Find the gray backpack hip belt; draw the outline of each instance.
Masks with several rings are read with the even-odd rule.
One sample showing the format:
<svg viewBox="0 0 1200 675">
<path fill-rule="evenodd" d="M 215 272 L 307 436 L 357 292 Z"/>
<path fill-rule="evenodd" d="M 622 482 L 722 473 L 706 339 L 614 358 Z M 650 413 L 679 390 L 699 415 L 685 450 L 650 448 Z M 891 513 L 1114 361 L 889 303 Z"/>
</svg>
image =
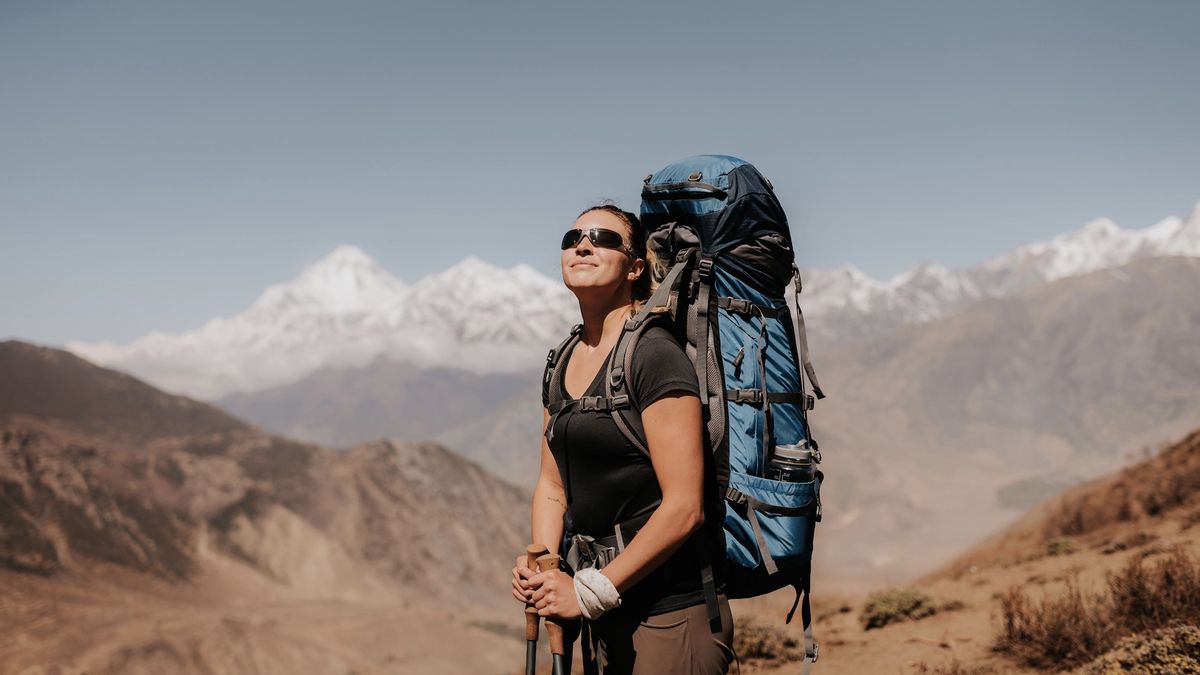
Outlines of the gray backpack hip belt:
<svg viewBox="0 0 1200 675">
<path fill-rule="evenodd" d="M 566 563 L 572 571 L 588 568 L 601 569 L 610 563 L 627 546 L 649 519 L 653 511 L 616 524 L 613 529 L 614 534 L 598 538 L 589 535 L 575 534 L 570 537 L 566 556 Z"/>
</svg>

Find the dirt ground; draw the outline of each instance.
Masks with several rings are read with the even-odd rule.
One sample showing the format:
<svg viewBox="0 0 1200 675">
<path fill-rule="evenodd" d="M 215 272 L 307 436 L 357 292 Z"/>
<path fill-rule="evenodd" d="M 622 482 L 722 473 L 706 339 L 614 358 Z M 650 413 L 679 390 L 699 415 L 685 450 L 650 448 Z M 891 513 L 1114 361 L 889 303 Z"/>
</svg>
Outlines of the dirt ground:
<svg viewBox="0 0 1200 675">
<path fill-rule="evenodd" d="M 1176 545 L 1200 557 L 1200 526 L 1188 528 L 1185 509 L 1153 523 L 1126 524 L 1079 540 L 1075 553 L 1030 555 L 1027 560 L 1014 564 L 1009 560 L 975 566 L 958 573 L 938 573 L 916 584 L 938 604 L 959 608 L 941 610 L 928 618 L 891 624 L 878 629 L 864 630 L 860 620 L 866 594 L 827 596 L 814 595 L 814 627 L 821 651 L 812 673 L 841 674 L 877 673 L 902 675 L 939 672 L 957 663 L 966 673 L 1037 673 L 992 650 L 1001 619 L 999 595 L 1017 585 L 1036 600 L 1061 594 L 1068 579 L 1076 578 L 1084 592 L 1103 590 L 1106 574 L 1121 569 L 1131 557 L 1140 556 L 1151 562 Z M 791 599 L 780 593 L 766 598 L 735 604 L 735 613 L 739 620 L 770 621 L 780 624 Z M 758 661 L 743 663 L 742 673 L 761 675 L 799 672 L 796 662 Z M 788 627 L 791 635 L 799 638 L 799 627 Z M 1142 542 L 1121 550 L 1122 542 Z"/>
<path fill-rule="evenodd" d="M 77 675 L 191 673 L 363 674 L 368 673 L 520 673 L 525 651 L 519 607 L 483 607 L 473 611 L 425 601 L 411 591 L 384 586 L 367 576 L 312 592 L 275 582 L 236 560 L 213 552 L 204 559 L 204 573 L 192 584 L 176 584 L 102 565 L 66 578 L 0 571 L 0 675 Z M 1200 509 L 1191 504 L 1152 518 L 1112 524 L 1056 547 L 1018 537 L 996 540 L 915 584 L 939 608 L 931 617 L 864 630 L 861 616 L 868 592 L 823 591 L 820 578 L 815 579 L 814 616 L 821 657 L 812 670 L 816 674 L 1033 673 L 992 648 L 1000 623 L 1000 594 L 1019 586 L 1035 601 L 1060 594 L 1071 578 L 1086 592 L 1102 590 L 1108 573 L 1118 571 L 1135 555 L 1151 562 L 1178 546 L 1200 557 Z M 782 626 L 793 595 L 787 589 L 766 597 L 732 603 L 739 631 L 757 628 L 792 638 L 794 655 L 800 641 L 800 622 Z M 769 675 L 800 672 L 793 658 L 752 658 L 744 654 L 731 673 Z M 544 639 L 540 670 L 550 672 Z"/>
<path fill-rule="evenodd" d="M 349 592 L 334 597 L 303 593 L 272 583 L 229 560 L 216 560 L 194 585 L 171 584 L 101 566 L 86 577 L 50 578 L 3 572 L 0 577 L 0 675 L 159 675 L 170 673 L 366 674 L 371 673 L 505 673 L 524 656 L 517 622 L 499 622 L 494 611 L 472 615 L 374 587 L 369 594 Z"/>
</svg>

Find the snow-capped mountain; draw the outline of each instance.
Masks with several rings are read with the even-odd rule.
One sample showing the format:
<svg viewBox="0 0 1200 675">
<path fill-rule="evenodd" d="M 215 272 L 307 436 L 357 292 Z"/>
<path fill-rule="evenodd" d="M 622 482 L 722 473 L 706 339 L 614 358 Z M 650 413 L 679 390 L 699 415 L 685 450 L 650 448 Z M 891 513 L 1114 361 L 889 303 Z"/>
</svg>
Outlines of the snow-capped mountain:
<svg viewBox="0 0 1200 675">
<path fill-rule="evenodd" d="M 230 318 L 214 318 L 196 330 L 177 335 L 152 333 L 128 345 L 72 343 L 67 348 L 100 364 L 126 370 L 164 389 L 207 399 L 286 384 L 326 367 L 362 367 L 380 356 L 425 367 L 448 366 L 480 372 L 516 372 L 538 367 L 547 348 L 562 337 L 579 315 L 573 296 L 560 283 L 525 265 L 502 270 L 472 256 L 409 287 L 388 273 L 357 247 L 344 245 L 304 270 L 296 280 L 268 287 L 250 308 Z M 881 282 L 852 267 L 805 270 L 802 302 L 814 341 L 821 345 L 856 341 L 882 335 L 904 326 L 939 319 L 981 299 L 1008 296 L 1038 284 L 1091 271 L 1120 266 L 1139 258 L 1175 255 L 1200 257 L 1200 203 L 1188 218 L 1170 217 L 1146 229 L 1124 230 L 1105 218 L 1047 241 L 1025 245 L 974 268 L 955 270 L 928 263 Z"/>
<path fill-rule="evenodd" d="M 954 270 L 928 263 L 884 281 L 874 279 L 850 265 L 832 270 L 811 269 L 803 271 L 805 285 L 802 304 L 816 342 L 827 344 L 860 340 L 884 334 L 901 326 L 939 319 L 981 299 L 1006 297 L 1045 282 L 1102 269 L 1119 267 L 1140 258 L 1171 256 L 1200 257 L 1200 202 L 1187 219 L 1171 216 L 1145 229 L 1122 229 L 1108 219 L 1097 219 L 1076 230 L 1046 241 L 1027 244 L 972 268 Z"/>
<path fill-rule="evenodd" d="M 505 270 L 471 257 L 410 287 L 386 272 L 359 248 L 345 244 L 305 269 L 294 281 L 269 286 L 248 309 L 232 317 L 212 319 L 198 329 L 177 335 L 151 333 L 124 347 L 107 343 L 70 343 L 67 348 L 88 359 L 130 372 L 164 389 L 210 400 L 233 393 L 253 391 L 290 382 L 327 367 L 361 367 L 382 356 L 426 367 L 449 366 L 481 372 L 511 372 L 534 368 L 544 356 L 547 346 L 561 338 L 579 315 L 572 296 L 564 287 L 524 265 Z"/>
<path fill-rule="evenodd" d="M 501 270 L 471 255 L 445 271 L 427 277 L 414 287 L 408 301 L 397 306 L 390 320 L 397 326 L 419 327 L 422 331 L 431 326 L 440 326 L 464 343 L 494 344 L 556 341 L 578 316 L 578 310 L 573 297 L 558 280 L 553 280 L 527 265 L 518 265 L 508 270 Z"/>
<path fill-rule="evenodd" d="M 344 245 L 338 247 L 318 263 L 308 266 L 297 279 L 289 283 L 272 285 L 265 290 L 247 313 L 269 319 L 282 314 L 300 315 L 318 313 L 341 315 L 370 314 L 403 301 L 410 290 L 407 286 L 378 266 L 374 260 L 356 246 Z"/>
<path fill-rule="evenodd" d="M 1079 230 L 1058 236 L 1047 242 L 1029 244 L 989 261 L 972 274 L 991 295 L 1004 295 L 1043 281 L 1058 279 L 1100 269 L 1117 267 L 1139 258 L 1169 256 L 1200 256 L 1200 202 L 1188 218 L 1169 217 L 1150 227 L 1139 230 L 1124 230 L 1107 218 L 1096 219 Z"/>
</svg>

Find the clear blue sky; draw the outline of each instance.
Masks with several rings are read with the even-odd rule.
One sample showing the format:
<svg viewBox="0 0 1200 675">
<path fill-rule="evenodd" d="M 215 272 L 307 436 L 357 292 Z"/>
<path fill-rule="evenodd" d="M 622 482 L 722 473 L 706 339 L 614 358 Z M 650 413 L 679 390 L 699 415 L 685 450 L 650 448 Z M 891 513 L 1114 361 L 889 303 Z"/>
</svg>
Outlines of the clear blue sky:
<svg viewBox="0 0 1200 675">
<path fill-rule="evenodd" d="M 56 344 L 72 339 L 128 341 L 151 330 L 180 331 L 245 308 L 268 283 L 286 280 L 342 242 L 358 244 L 396 275 L 410 282 L 472 254 L 505 266 L 523 261 L 554 274 L 558 234 L 584 205 L 607 196 L 634 208 L 641 176 L 680 156 L 709 152 L 739 155 L 757 164 L 776 184 L 801 245 L 801 264 L 828 267 L 850 262 L 881 278 L 928 260 L 959 268 L 1105 215 L 1126 227 L 1144 227 L 1169 214 L 1185 214 L 1200 197 L 1200 2 L 891 2 L 467 3 L 0 0 L 0 334 Z"/>
</svg>

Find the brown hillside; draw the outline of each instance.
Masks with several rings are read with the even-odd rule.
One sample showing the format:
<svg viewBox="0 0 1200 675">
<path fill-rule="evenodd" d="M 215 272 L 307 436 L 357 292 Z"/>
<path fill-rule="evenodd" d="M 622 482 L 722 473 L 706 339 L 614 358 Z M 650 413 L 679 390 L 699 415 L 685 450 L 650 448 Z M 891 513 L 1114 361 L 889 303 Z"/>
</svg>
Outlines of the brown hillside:
<svg viewBox="0 0 1200 675">
<path fill-rule="evenodd" d="M 520 657 L 519 618 L 504 585 L 514 556 L 527 544 L 529 496 L 436 444 L 368 443 L 342 452 L 262 433 L 205 405 L 169 395 L 56 350 L 6 342 L 3 365 L 22 375 L 0 383 L 0 560 L 0 628 L 7 636 L 0 650 L 0 674 L 51 664 L 73 672 L 314 672 L 500 672 Z M 456 637 L 484 646 L 479 653 L 455 649 Z"/>
<path fill-rule="evenodd" d="M 962 574 L 972 566 L 1008 564 L 1045 550 L 1047 542 L 1063 538 L 1074 538 L 1084 542 L 1099 544 L 1139 531 L 1140 526 L 1174 509 L 1200 505 L 1200 430 L 1196 430 L 1153 457 L 1115 473 L 1073 488 L 1033 509 L 1017 522 L 993 536 L 931 577 Z"/>
<path fill-rule="evenodd" d="M 983 532 L 993 531 L 1065 486 L 1109 473 L 1121 465 L 1123 454 L 1179 437 L 1200 425 L 1200 283 L 1200 259 L 1163 258 L 1056 281 L 1009 298 L 982 302 L 942 320 L 900 331 L 886 338 L 823 353 L 818 364 L 821 381 L 829 395 L 812 414 L 815 431 L 823 446 L 826 467 L 824 543 L 816 553 L 831 573 L 858 579 L 900 581 L 944 564 Z"/>
<path fill-rule="evenodd" d="M 1118 672 L 1197 672 L 1195 619 L 1200 616 L 1200 433 L 1198 429 L 1149 459 L 1053 497 L 949 565 L 910 586 L 880 588 L 874 597 L 822 594 L 819 576 L 815 582 L 816 634 L 822 645 L 822 657 L 813 672 L 973 675 L 1070 671 L 1079 675 Z M 787 633 L 794 642 L 797 632 L 762 625 L 775 620 L 789 598 L 781 596 L 734 606 L 742 626 L 751 627 L 757 639 L 766 634 L 774 657 L 751 659 L 745 673 L 796 673 L 795 649 L 783 647 Z M 1036 641 L 1016 646 L 1006 640 L 1012 620 L 1033 631 Z M 1089 641 L 1089 651 L 1074 646 Z"/>
<path fill-rule="evenodd" d="M 139 441 L 170 435 L 186 435 L 249 429 L 248 425 L 209 405 L 160 391 L 131 376 L 97 366 L 66 351 L 12 340 L 0 342 L 0 421 L 23 415 L 43 420 L 53 420 L 91 435 L 117 435 Z"/>
</svg>

